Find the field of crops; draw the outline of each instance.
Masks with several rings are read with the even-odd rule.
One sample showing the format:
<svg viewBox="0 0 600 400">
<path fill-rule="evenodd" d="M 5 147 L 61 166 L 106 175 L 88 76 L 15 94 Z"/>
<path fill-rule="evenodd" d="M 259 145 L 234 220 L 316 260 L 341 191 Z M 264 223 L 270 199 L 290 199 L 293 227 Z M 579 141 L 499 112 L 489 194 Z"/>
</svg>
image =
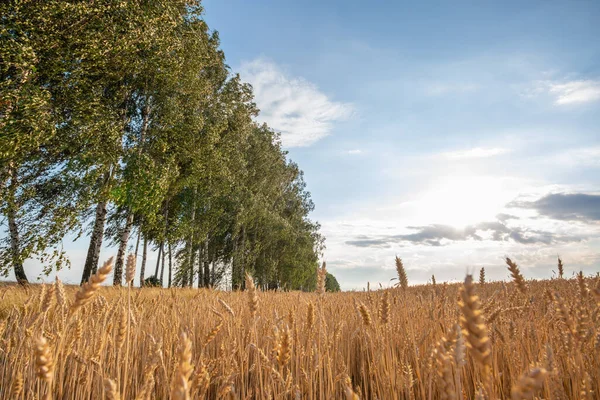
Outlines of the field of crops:
<svg viewBox="0 0 600 400">
<path fill-rule="evenodd" d="M 111 264 L 107 262 L 85 287 L 65 287 L 61 284 L 0 287 L 0 399 L 200 399 L 204 398 L 279 399 L 526 399 L 600 399 L 600 281 L 596 278 L 557 279 L 541 281 L 526 281 L 515 264 L 509 264 L 513 282 L 485 282 L 484 273 L 459 284 L 434 284 L 407 287 L 403 281 L 395 288 L 373 291 L 333 293 L 263 292 L 256 288 L 249 277 L 245 292 L 225 292 L 204 289 L 110 288 L 99 285 L 110 274 Z"/>
</svg>

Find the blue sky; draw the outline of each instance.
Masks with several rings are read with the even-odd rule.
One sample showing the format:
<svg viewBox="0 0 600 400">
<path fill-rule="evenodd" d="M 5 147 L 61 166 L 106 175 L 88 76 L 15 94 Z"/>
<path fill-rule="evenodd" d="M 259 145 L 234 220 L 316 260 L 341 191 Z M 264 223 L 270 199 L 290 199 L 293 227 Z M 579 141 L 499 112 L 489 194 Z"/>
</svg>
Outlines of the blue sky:
<svg viewBox="0 0 600 400">
<path fill-rule="evenodd" d="M 587 275 L 600 271 L 600 24 L 600 1 L 447 1 L 441 2 L 277 1 L 204 0 L 206 20 L 219 34 L 228 65 L 254 86 L 257 104 L 262 111 L 259 118 L 279 131 L 292 159 L 302 168 L 317 209 L 311 216 L 321 223 L 327 246 L 324 258 L 344 289 L 362 289 L 368 283 L 388 285 L 394 276 L 394 255 L 403 257 L 411 283 L 426 283 L 434 273 L 438 281 L 463 279 L 465 274 L 486 267 L 488 279 L 506 279 L 508 275 L 502 257 L 508 255 L 518 262 L 527 278 L 550 278 L 558 253 L 563 257 L 568 273 L 582 269 Z M 66 243 L 74 268 L 60 273 L 64 281 L 78 282 L 88 242 L 85 238 L 75 244 Z M 101 260 L 117 252 L 114 248 L 103 247 Z"/>
<path fill-rule="evenodd" d="M 589 274 L 600 270 L 600 191 L 600 77 L 600 3 L 592 1 L 468 2 L 413 2 L 379 1 L 371 4 L 355 1 L 262 1 L 258 2 L 205 0 L 207 24 L 218 31 L 230 67 L 253 85 L 262 119 L 281 132 L 291 157 L 301 165 L 317 208 L 312 216 L 321 222 L 327 240 L 326 261 L 344 289 L 365 287 L 367 282 L 387 284 L 394 275 L 393 256 L 403 256 L 413 282 L 426 282 L 433 273 L 441 280 L 463 279 L 465 272 L 485 266 L 491 279 L 504 279 L 507 274 L 501 258 L 508 254 L 519 262 L 528 277 L 550 277 L 559 252 L 570 271 L 582 269 Z M 556 214 L 565 207 L 571 213 Z"/>
</svg>

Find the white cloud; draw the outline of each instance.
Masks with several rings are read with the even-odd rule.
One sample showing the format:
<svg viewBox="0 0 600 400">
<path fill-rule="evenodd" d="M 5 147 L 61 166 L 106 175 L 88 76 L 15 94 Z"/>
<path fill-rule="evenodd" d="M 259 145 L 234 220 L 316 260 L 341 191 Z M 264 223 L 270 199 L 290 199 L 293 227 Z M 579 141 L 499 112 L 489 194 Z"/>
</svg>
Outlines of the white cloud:
<svg viewBox="0 0 600 400">
<path fill-rule="evenodd" d="M 600 99 L 600 81 L 588 80 L 579 80 L 563 83 L 551 83 L 549 87 L 549 92 L 557 96 L 554 103 L 562 105 L 566 104 L 581 103 L 596 101 Z"/>
<path fill-rule="evenodd" d="M 567 81 L 546 80 L 535 83 L 522 94 L 527 97 L 534 97 L 543 94 L 547 94 L 553 97 L 555 105 L 568 105 L 586 103 L 592 102 L 600 100 L 600 80 L 575 80 Z"/>
<path fill-rule="evenodd" d="M 358 149 L 351 149 L 353 150 L 349 150 L 348 149 L 347 154 L 352 155 L 357 155 L 362 153 L 362 150 Z"/>
<path fill-rule="evenodd" d="M 331 133 L 333 123 L 348 118 L 352 112 L 352 105 L 345 103 L 335 102 L 322 92 L 312 83 L 298 77 L 290 77 L 277 65 L 264 59 L 260 58 L 249 62 L 241 63 L 240 72 L 242 79 L 253 85 L 256 104 L 261 111 L 258 119 L 266 123 L 275 130 L 281 132 L 282 143 L 286 147 L 295 147 L 308 146 L 323 138 Z"/>
<path fill-rule="evenodd" d="M 478 147 L 464 150 L 462 150 L 442 153 L 444 157 L 450 159 L 462 159 L 485 158 L 492 157 L 510 152 L 510 150 L 505 148 L 487 148 Z"/>
</svg>

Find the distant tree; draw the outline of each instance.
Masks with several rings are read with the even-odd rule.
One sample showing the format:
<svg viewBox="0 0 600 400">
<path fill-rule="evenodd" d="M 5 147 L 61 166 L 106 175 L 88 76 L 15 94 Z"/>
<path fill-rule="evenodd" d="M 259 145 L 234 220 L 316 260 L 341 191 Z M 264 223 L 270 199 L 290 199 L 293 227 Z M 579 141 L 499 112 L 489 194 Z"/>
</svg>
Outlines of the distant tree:
<svg viewBox="0 0 600 400">
<path fill-rule="evenodd" d="M 338 282 L 334 275 L 328 272 L 326 276 L 325 285 L 326 291 L 329 292 L 338 292 L 341 290 Z"/>
</svg>

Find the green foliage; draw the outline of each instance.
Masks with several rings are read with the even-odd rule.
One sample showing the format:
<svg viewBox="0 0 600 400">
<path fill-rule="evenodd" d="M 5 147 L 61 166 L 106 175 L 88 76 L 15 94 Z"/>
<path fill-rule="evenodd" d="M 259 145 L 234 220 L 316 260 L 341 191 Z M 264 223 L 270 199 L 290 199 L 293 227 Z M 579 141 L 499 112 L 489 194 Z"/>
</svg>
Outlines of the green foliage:
<svg viewBox="0 0 600 400">
<path fill-rule="evenodd" d="M 252 273 L 262 287 L 309 288 L 323 243 L 318 224 L 307 218 L 314 207 L 299 167 L 287 158 L 276 132 L 252 120 L 257 114 L 251 87 L 229 72 L 217 33 L 211 31 L 204 20 L 200 1 L 178 0 L 163 2 L 101 0 L 92 2 L 53 0 L 40 2 L 14 0 L 0 4 L 0 79 L 0 213 L 17 222 L 18 231 L 0 245 L 0 273 L 30 257 L 42 258 L 46 274 L 69 261 L 56 248 L 67 233 L 84 231 L 99 204 L 107 203 L 109 212 L 107 229 L 98 230 L 115 244 L 128 244 L 130 221 L 152 246 L 173 248 L 174 282 L 185 287 L 197 279 L 199 286 L 226 284 L 240 288 L 245 272 Z"/>
<path fill-rule="evenodd" d="M 326 275 L 325 285 L 326 291 L 331 292 L 338 292 L 341 290 L 338 282 L 334 275 L 328 272 Z"/>
</svg>

